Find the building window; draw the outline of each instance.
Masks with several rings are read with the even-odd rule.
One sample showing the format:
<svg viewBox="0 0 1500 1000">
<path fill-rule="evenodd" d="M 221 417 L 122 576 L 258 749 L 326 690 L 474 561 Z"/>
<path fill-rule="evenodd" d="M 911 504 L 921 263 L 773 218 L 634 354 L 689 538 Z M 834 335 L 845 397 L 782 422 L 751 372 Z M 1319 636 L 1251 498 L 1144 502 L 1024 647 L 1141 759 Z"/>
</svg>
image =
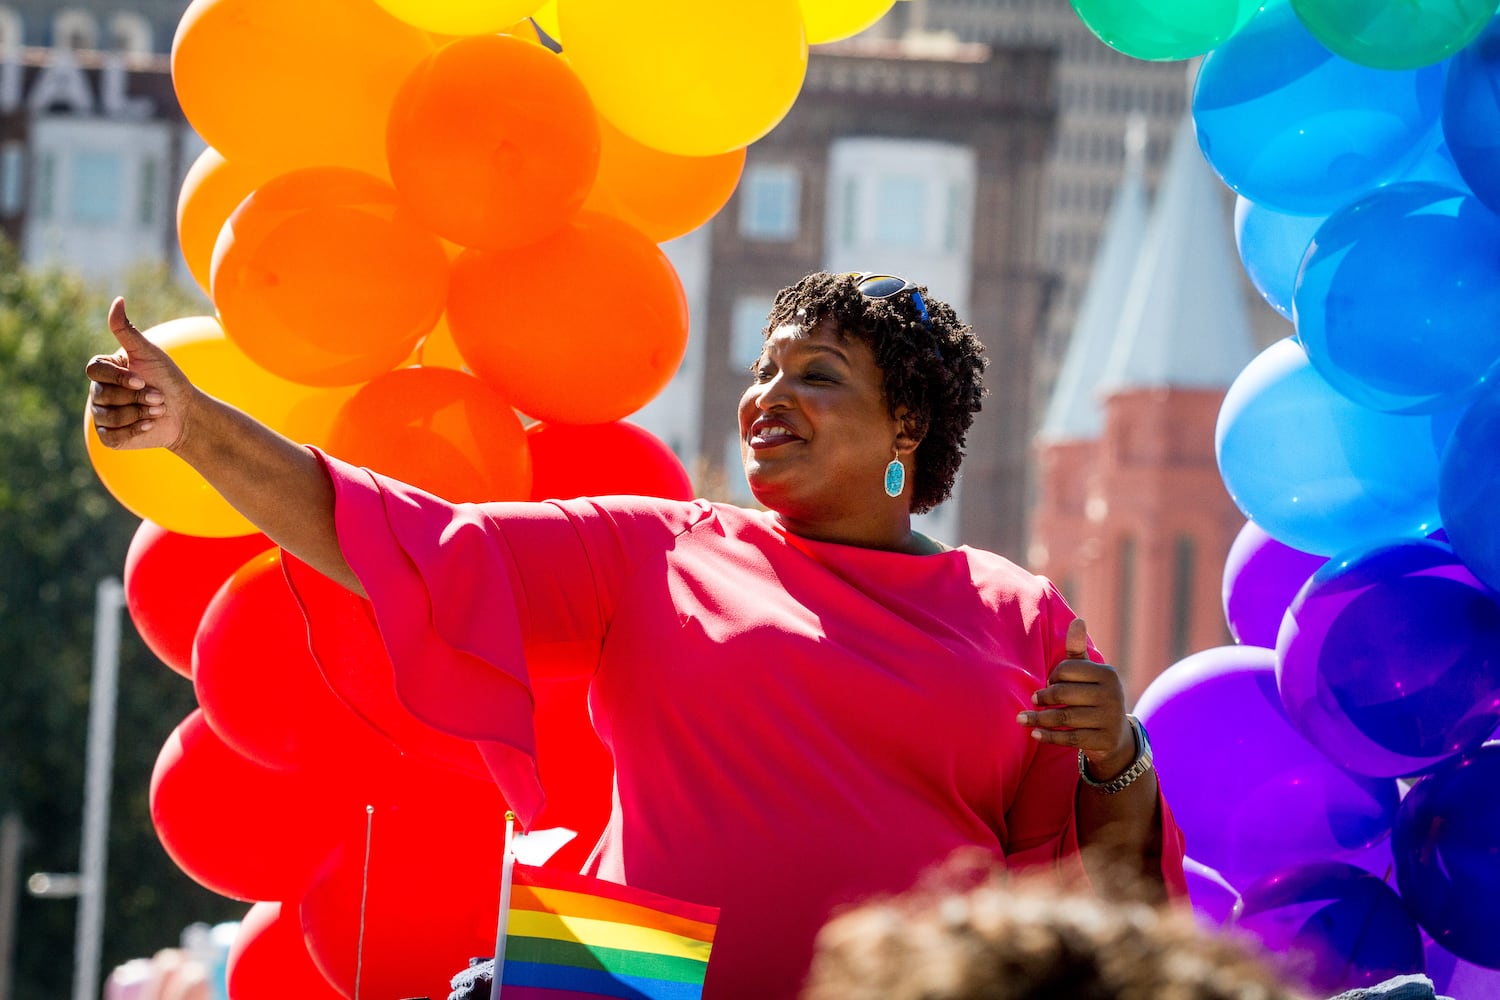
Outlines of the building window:
<svg viewBox="0 0 1500 1000">
<path fill-rule="evenodd" d="M 0 53 L 13 52 L 20 48 L 23 43 L 23 25 L 19 13 L 10 7 L 0 7 Z"/>
<path fill-rule="evenodd" d="M 148 157 L 141 162 L 138 182 L 137 221 L 143 228 L 157 225 L 161 201 L 160 182 L 160 165 L 156 159 Z"/>
<path fill-rule="evenodd" d="M 778 165 L 755 165 L 746 169 L 739 189 L 741 194 L 739 228 L 741 235 L 751 240 L 786 241 L 796 239 L 800 221 L 800 177 L 795 167 Z"/>
<path fill-rule="evenodd" d="M 143 16 L 135 12 L 123 11 L 114 13 L 109 19 L 108 42 L 111 50 L 134 55 L 150 55 L 153 51 L 153 32 L 149 21 Z"/>
<path fill-rule="evenodd" d="M 9 141 L 0 146 L 0 215 L 11 217 L 20 214 L 23 204 L 25 151 L 24 144 L 18 141 Z"/>
<path fill-rule="evenodd" d="M 59 49 L 80 50 L 97 50 L 99 46 L 99 31 L 97 22 L 93 14 L 88 11 L 74 8 L 60 11 L 54 16 L 53 25 L 54 47 Z"/>
<path fill-rule="evenodd" d="M 72 222 L 83 225 L 113 225 L 118 223 L 124 192 L 124 161 L 117 153 L 103 151 L 82 151 L 72 156 L 69 196 L 69 217 Z"/>
<path fill-rule="evenodd" d="M 1194 575 L 1196 555 L 1196 543 L 1191 537 L 1183 535 L 1177 538 L 1174 553 L 1173 602 L 1171 662 L 1175 663 L 1188 655 L 1192 622 L 1192 609 L 1195 580 Z"/>
<path fill-rule="evenodd" d="M 766 324 L 773 300 L 762 296 L 741 296 L 733 303 L 730 330 L 730 367 L 737 372 L 746 372 L 761 354 Z"/>
<path fill-rule="evenodd" d="M 741 449 L 743 444 L 736 431 L 726 436 L 726 446 L 723 456 L 724 486 L 730 500 L 736 503 L 751 503 L 754 499 L 744 472 L 744 461 Z"/>
<path fill-rule="evenodd" d="M 1136 566 L 1136 539 L 1132 536 L 1126 536 L 1120 541 L 1118 571 L 1118 639 L 1113 663 L 1126 676 L 1130 666 L 1130 645 L 1133 634 L 1133 627 Z"/>
<path fill-rule="evenodd" d="M 51 221 L 55 216 L 56 156 L 51 152 L 40 152 L 36 160 L 35 215 L 39 221 Z"/>
<path fill-rule="evenodd" d="M 923 241 L 927 196 L 927 183 L 923 178 L 915 176 L 887 175 L 878 178 L 876 185 L 876 204 L 878 212 L 875 218 L 875 238 L 882 245 L 893 248 L 920 247 Z"/>
</svg>

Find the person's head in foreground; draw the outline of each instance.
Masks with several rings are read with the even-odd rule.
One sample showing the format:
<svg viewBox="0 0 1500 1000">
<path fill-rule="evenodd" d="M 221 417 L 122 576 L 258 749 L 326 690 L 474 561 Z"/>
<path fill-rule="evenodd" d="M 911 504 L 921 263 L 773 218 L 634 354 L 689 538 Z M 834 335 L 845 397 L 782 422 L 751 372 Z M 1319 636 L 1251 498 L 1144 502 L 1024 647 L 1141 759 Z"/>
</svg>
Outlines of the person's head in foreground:
<svg viewBox="0 0 1500 1000">
<path fill-rule="evenodd" d="M 838 522 L 870 525 L 909 524 L 910 514 L 926 512 L 949 496 L 962 458 L 964 440 L 983 395 L 984 348 L 948 305 L 927 295 L 925 289 L 900 277 L 816 272 L 778 294 L 768 319 L 762 353 L 751 369 L 751 382 L 739 404 L 739 424 L 746 475 L 756 500 L 777 512 L 791 529 L 815 536 L 830 534 L 817 526 Z"/>
<path fill-rule="evenodd" d="M 1200 927 L 1185 908 L 1161 909 L 1139 902 L 1112 902 L 1059 889 L 1056 885 L 992 879 L 968 888 L 925 886 L 899 897 L 871 902 L 833 917 L 819 935 L 811 973 L 801 1000 L 1303 1000 L 1288 987 L 1238 939 Z"/>
</svg>

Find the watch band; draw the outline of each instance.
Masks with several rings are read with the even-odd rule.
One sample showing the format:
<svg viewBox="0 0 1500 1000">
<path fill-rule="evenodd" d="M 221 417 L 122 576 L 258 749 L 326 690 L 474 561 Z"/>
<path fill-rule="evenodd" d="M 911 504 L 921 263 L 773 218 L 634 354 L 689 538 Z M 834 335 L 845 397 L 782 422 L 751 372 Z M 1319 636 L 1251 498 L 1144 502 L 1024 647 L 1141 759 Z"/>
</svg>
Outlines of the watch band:
<svg viewBox="0 0 1500 1000">
<path fill-rule="evenodd" d="M 1130 766 L 1114 778 L 1105 782 L 1098 781 L 1089 774 L 1087 756 L 1083 750 L 1078 751 L 1078 766 L 1080 777 L 1088 786 L 1106 794 L 1116 794 L 1124 790 L 1153 768 L 1153 755 L 1146 731 L 1142 723 L 1134 715 L 1127 715 L 1127 720 L 1131 725 L 1136 744 L 1136 755 Z"/>
</svg>

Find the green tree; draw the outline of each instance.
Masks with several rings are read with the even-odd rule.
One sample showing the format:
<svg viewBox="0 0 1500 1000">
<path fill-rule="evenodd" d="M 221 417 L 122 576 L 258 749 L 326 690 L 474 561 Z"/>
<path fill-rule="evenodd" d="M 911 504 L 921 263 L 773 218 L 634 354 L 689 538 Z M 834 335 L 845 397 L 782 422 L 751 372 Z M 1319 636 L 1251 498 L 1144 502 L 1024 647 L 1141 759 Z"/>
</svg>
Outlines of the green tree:
<svg viewBox="0 0 1500 1000">
<path fill-rule="evenodd" d="M 78 870 L 95 587 L 100 578 L 121 575 L 126 551 L 139 520 L 110 498 L 91 468 L 84 445 L 85 363 L 89 356 L 114 349 L 103 319 L 108 298 L 62 273 L 28 271 L 9 245 L 0 245 L 0 812 L 16 812 L 26 827 L 22 872 Z M 247 908 L 193 884 L 168 858 L 151 828 L 147 799 L 151 769 L 168 734 L 196 704 L 191 685 L 157 661 L 132 630 L 126 618 L 123 633 L 106 898 L 103 969 L 176 943 L 183 928 L 194 921 L 215 922 L 239 918 Z M 54 1000 L 70 993 L 77 903 L 22 895 L 18 910 L 14 1000 Z M 151 320 L 206 311 L 205 300 L 175 287 L 162 272 L 143 272 L 126 283 L 134 314 Z"/>
</svg>

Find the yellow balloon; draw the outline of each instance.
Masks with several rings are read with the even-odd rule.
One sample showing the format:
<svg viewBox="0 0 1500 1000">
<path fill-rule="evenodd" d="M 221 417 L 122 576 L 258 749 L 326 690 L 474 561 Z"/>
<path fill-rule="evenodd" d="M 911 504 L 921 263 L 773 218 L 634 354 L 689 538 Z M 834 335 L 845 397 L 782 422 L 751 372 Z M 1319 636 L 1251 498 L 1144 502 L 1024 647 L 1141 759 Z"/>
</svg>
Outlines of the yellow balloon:
<svg viewBox="0 0 1500 1000">
<path fill-rule="evenodd" d="M 177 207 L 177 229 L 180 245 L 191 275 L 205 294 L 211 294 L 211 265 L 214 246 L 224 223 L 244 199 L 270 177 L 265 172 L 227 161 L 217 150 L 210 147 L 203 151 L 188 171 L 181 187 Z"/>
<path fill-rule="evenodd" d="M 531 18 L 542 31 L 555 42 L 561 43 L 561 30 L 558 21 L 557 0 L 548 0 L 532 13 Z"/>
<path fill-rule="evenodd" d="M 810 44 L 826 43 L 850 37 L 874 25 L 894 6 L 895 0 L 801 0 L 807 39 Z"/>
<path fill-rule="evenodd" d="M 327 441 L 335 412 L 359 388 L 317 389 L 283 380 L 254 365 L 225 335 L 216 318 L 199 316 L 165 322 L 146 331 L 146 337 L 165 349 L 193 381 L 208 394 L 244 409 L 297 440 L 320 445 Z M 184 462 L 166 450 L 114 451 L 103 446 L 86 414 L 85 433 L 89 457 L 102 483 L 131 512 L 177 533 L 207 537 L 226 537 L 246 534 L 257 530 Z"/>
<path fill-rule="evenodd" d="M 632 4 L 613 0 L 558 0 L 558 14 L 567 56 L 589 90 L 599 112 L 624 133 L 646 146 L 684 156 L 713 156 L 745 146 L 772 130 L 794 103 L 806 74 L 807 46 L 798 0 L 641 0 Z"/>
<path fill-rule="evenodd" d="M 425 30 L 447 35 L 463 36 L 498 33 L 531 14 L 542 0 L 376 0 L 380 7 L 402 21 Z"/>
</svg>

